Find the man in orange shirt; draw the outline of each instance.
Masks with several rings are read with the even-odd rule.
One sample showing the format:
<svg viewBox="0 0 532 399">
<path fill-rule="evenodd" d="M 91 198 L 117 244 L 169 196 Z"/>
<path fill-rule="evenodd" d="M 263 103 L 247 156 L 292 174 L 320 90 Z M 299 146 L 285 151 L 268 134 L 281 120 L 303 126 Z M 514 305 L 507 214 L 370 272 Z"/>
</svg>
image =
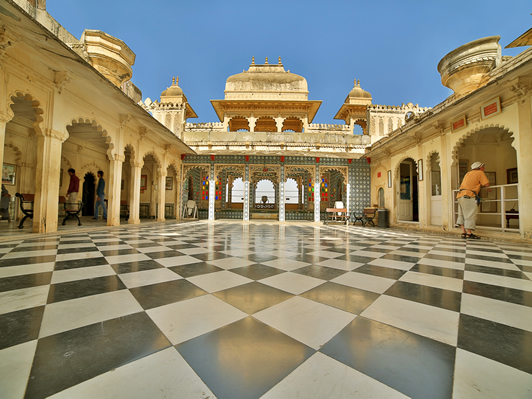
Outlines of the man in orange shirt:
<svg viewBox="0 0 532 399">
<path fill-rule="evenodd" d="M 478 212 L 478 206 L 476 198 L 478 195 L 482 187 L 487 187 L 490 185 L 489 181 L 484 172 L 484 164 L 480 162 L 476 162 L 471 165 L 471 171 L 466 174 L 460 187 L 460 190 L 457 196 L 458 204 L 458 213 L 457 224 L 461 225 L 462 233 L 462 238 L 480 239 L 481 238 L 471 232 L 476 229 L 476 219 Z"/>
</svg>

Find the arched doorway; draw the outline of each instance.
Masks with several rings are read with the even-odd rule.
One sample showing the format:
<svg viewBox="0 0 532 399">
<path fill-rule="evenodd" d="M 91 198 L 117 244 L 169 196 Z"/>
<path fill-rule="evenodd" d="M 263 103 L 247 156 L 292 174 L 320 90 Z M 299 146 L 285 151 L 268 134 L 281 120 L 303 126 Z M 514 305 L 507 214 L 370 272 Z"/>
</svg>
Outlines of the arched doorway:
<svg viewBox="0 0 532 399">
<path fill-rule="evenodd" d="M 519 208 L 520 202 L 517 175 L 517 154 L 513 144 L 514 139 L 509 131 L 499 127 L 488 127 L 473 133 L 462 139 L 456 151 L 457 157 L 453 162 L 455 182 L 453 182 L 453 190 L 458 189 L 465 174 L 471 170 L 471 165 L 478 161 L 485 164 L 484 171 L 490 182 L 490 192 L 483 188 L 480 192 L 481 202 L 477 219 L 477 227 L 482 227 L 486 229 L 509 230 L 519 231 Z M 455 202 L 454 211 L 456 219 L 457 207 Z M 508 214 L 513 214 L 511 218 L 505 218 Z M 516 173 L 513 179 L 512 171 Z"/>
<path fill-rule="evenodd" d="M 430 176 L 428 176 L 430 180 L 430 225 L 442 226 L 442 194 L 441 175 L 440 158 L 438 153 L 433 153 L 430 158 Z"/>
<path fill-rule="evenodd" d="M 94 216 L 95 193 L 95 189 L 96 177 L 91 172 L 85 173 L 83 184 L 83 193 L 82 197 L 83 205 L 82 216 Z"/>
<path fill-rule="evenodd" d="M 398 215 L 398 221 L 419 221 L 418 188 L 418 182 L 417 163 L 411 158 L 407 158 L 398 165 L 397 182 L 397 186 L 399 189 L 397 193 L 398 199 L 398 205 L 397 209 Z"/>
</svg>

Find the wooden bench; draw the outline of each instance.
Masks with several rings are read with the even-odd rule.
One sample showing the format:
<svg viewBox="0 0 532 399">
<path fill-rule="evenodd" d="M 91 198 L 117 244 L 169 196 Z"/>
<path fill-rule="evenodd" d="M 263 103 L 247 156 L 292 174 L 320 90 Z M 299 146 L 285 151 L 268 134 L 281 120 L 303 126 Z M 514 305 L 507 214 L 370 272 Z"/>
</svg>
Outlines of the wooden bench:
<svg viewBox="0 0 532 399">
<path fill-rule="evenodd" d="M 365 208 L 363 212 L 364 214 L 365 223 L 367 224 L 371 224 L 371 226 L 375 227 L 374 220 L 377 214 L 377 209 L 375 208 Z"/>
<path fill-rule="evenodd" d="M 76 218 L 78 221 L 78 226 L 82 226 L 81 221 L 79 217 L 79 214 L 83 208 L 83 203 L 81 202 L 74 202 L 76 203 L 67 202 L 66 198 L 64 196 L 60 196 L 59 199 L 59 204 L 63 204 L 64 210 L 66 214 L 65 218 L 63 220 L 62 225 L 65 225 L 67 220 L 71 218 Z"/>
<path fill-rule="evenodd" d="M 334 220 L 338 221 L 345 222 L 345 224 L 348 224 L 349 220 L 349 216 L 347 213 L 347 208 L 326 208 L 325 218 L 324 223 L 326 225 L 328 224 L 330 220 Z"/>
<path fill-rule="evenodd" d="M 375 227 L 374 220 L 377 214 L 377 209 L 373 208 L 365 208 L 362 212 L 362 214 L 358 214 L 358 215 L 354 212 L 352 213 L 352 217 L 353 225 L 356 225 L 357 221 L 361 223 L 364 228 L 367 224 L 372 226 Z"/>
<path fill-rule="evenodd" d="M 20 202 L 20 208 L 24 216 L 21 221 L 18 227 L 20 229 L 24 228 L 24 223 L 26 219 L 33 219 L 34 211 L 33 207 L 35 195 L 33 194 L 26 194 L 16 193 L 15 196 L 19 198 Z M 65 225 L 67 220 L 71 218 L 76 218 L 78 221 L 78 226 L 82 225 L 80 220 L 79 215 L 83 207 L 83 202 L 69 203 L 64 196 L 60 196 L 58 203 L 63 206 L 63 210 L 65 211 L 66 215 L 61 225 Z"/>
<path fill-rule="evenodd" d="M 120 203 L 120 217 L 125 217 L 125 220 L 128 221 L 130 213 L 129 210 L 129 206 L 128 201 L 124 200 L 121 200 Z"/>
</svg>

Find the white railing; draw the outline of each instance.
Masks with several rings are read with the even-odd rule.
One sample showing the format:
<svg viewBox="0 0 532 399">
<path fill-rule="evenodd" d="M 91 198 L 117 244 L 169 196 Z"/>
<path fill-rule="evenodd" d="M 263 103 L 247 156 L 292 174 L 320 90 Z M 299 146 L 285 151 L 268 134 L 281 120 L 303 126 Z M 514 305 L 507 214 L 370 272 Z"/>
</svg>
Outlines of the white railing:
<svg viewBox="0 0 532 399">
<path fill-rule="evenodd" d="M 482 188 L 480 193 L 481 201 L 477 218 L 477 227 L 484 229 L 513 232 L 519 232 L 519 211 L 518 184 L 508 184 L 504 185 L 490 186 L 491 191 L 488 191 L 488 188 Z M 456 225 L 458 210 L 458 203 L 455 197 L 460 190 L 453 190 L 453 217 L 454 225 Z M 517 226 L 513 223 L 512 220 L 517 220 Z M 512 223 L 515 227 L 509 227 Z"/>
</svg>

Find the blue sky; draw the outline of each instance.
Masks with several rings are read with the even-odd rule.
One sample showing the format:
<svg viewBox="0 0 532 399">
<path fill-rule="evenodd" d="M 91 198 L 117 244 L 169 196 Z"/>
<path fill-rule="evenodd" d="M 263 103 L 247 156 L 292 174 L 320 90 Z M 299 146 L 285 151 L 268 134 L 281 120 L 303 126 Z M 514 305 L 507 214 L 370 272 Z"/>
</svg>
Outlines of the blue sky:
<svg viewBox="0 0 532 399">
<path fill-rule="evenodd" d="M 132 81 L 142 90 L 143 98 L 158 99 L 161 92 L 171 85 L 172 76 L 180 76 L 179 84 L 199 117 L 188 122 L 205 122 L 218 121 L 210 103 L 210 99 L 223 99 L 226 78 L 248 68 L 253 55 L 259 64 L 268 56 L 271 63 L 281 56 L 285 69 L 307 78 L 309 86 L 309 99 L 324 101 L 313 123 L 343 123 L 333 118 L 351 89 L 355 78 L 360 80 L 362 88 L 371 93 L 375 104 L 396 105 L 410 102 L 424 106 L 434 106 L 446 98 L 451 92 L 441 85 L 437 64 L 444 55 L 461 45 L 482 37 L 499 35 L 503 47 L 530 28 L 532 21 L 530 0 L 498 1 L 411 1 L 283 0 L 256 1 L 224 0 L 155 1 L 97 0 L 86 1 L 66 0 L 48 0 L 47 10 L 57 21 L 79 39 L 84 29 L 99 29 L 122 40 L 137 54 Z M 503 50 L 503 55 L 516 55 L 525 48 Z"/>
</svg>

